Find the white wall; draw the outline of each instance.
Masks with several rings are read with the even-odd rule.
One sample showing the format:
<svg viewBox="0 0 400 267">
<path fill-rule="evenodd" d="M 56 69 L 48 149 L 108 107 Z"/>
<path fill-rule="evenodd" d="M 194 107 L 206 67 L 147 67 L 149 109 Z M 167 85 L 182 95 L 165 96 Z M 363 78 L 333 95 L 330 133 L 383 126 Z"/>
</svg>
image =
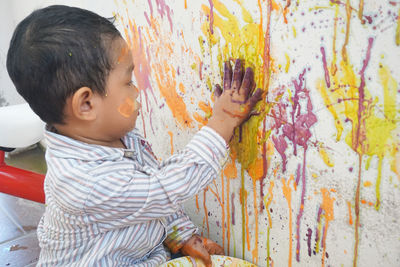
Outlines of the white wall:
<svg viewBox="0 0 400 267">
<path fill-rule="evenodd" d="M 13 1 L 9 0 L 0 1 L 0 15 L 2 19 L 2 23 L 0 25 L 0 98 L 0 106 L 16 104 L 24 102 L 21 96 L 18 94 L 9 77 L 6 68 L 6 58 L 9 45 L 13 32 L 17 24 L 34 10 L 43 7 L 55 4 L 61 4 L 75 6 L 88 9 L 107 17 L 111 17 L 115 3 L 112 1 L 103 1 L 99 3 L 93 1 L 87 0 L 55 1 L 57 0 L 37 0 L 31 1 L 19 0 Z"/>
</svg>

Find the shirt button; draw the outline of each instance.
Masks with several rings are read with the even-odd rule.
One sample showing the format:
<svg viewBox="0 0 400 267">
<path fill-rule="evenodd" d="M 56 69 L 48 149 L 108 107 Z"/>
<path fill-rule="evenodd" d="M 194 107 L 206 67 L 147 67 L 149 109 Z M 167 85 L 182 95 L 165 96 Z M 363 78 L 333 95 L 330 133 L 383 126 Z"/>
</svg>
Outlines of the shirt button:
<svg viewBox="0 0 400 267">
<path fill-rule="evenodd" d="M 134 154 L 132 151 L 125 151 L 124 153 L 124 157 L 132 158 Z"/>
</svg>

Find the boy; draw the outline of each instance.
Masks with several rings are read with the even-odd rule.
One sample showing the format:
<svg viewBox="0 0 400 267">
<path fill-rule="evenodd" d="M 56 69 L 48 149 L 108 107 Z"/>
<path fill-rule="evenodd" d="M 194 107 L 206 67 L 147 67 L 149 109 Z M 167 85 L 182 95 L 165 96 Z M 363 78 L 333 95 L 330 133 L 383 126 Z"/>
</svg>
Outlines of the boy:
<svg viewBox="0 0 400 267">
<path fill-rule="evenodd" d="M 261 89 L 250 97 L 250 92 L 254 85 L 252 70 L 248 68 L 243 76 L 241 62 L 237 59 L 233 75 L 229 63 L 225 63 L 223 92 L 220 86 L 216 86 L 213 114 L 207 126 L 202 128 L 182 151 L 159 164 L 153 155 L 149 145 L 134 129 L 140 106 L 136 99 L 139 93 L 131 81 L 134 66 L 131 51 L 112 22 L 90 11 L 66 6 L 51 6 L 33 12 L 18 25 L 13 35 L 7 57 L 7 70 L 18 91 L 47 125 L 46 137 L 47 141 L 46 159 L 48 167 L 44 186 L 47 207 L 38 227 L 38 237 L 41 249 L 38 266 L 158 266 L 169 258 L 165 245 L 171 252 L 201 258 L 207 266 L 211 266 L 210 254 L 222 254 L 222 248 L 214 242 L 196 235 L 196 228 L 182 210 L 180 204 L 203 189 L 216 177 L 227 154 L 227 145 L 235 128 L 244 121 L 255 104 L 261 97 Z"/>
</svg>

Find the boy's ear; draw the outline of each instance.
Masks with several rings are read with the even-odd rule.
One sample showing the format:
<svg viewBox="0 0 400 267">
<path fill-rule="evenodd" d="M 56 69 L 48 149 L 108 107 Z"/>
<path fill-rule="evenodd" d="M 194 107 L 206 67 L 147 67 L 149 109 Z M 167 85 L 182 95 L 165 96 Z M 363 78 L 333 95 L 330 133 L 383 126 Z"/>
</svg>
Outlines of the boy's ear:
<svg viewBox="0 0 400 267">
<path fill-rule="evenodd" d="M 72 115 L 76 118 L 82 120 L 95 120 L 97 116 L 96 106 L 95 104 L 97 96 L 93 92 L 89 87 L 80 87 L 73 95 L 71 101 L 71 107 Z"/>
</svg>

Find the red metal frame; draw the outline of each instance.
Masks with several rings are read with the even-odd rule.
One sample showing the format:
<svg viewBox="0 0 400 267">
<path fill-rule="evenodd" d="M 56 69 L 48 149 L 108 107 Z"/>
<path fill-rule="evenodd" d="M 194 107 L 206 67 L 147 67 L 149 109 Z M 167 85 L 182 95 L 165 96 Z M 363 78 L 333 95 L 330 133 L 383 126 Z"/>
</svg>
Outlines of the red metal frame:
<svg viewBox="0 0 400 267">
<path fill-rule="evenodd" d="M 45 196 L 43 187 L 44 181 L 44 175 L 22 169 L 7 165 L 5 162 L 5 152 L 0 149 L 0 192 L 12 195 L 41 203 L 45 203 Z"/>
</svg>

